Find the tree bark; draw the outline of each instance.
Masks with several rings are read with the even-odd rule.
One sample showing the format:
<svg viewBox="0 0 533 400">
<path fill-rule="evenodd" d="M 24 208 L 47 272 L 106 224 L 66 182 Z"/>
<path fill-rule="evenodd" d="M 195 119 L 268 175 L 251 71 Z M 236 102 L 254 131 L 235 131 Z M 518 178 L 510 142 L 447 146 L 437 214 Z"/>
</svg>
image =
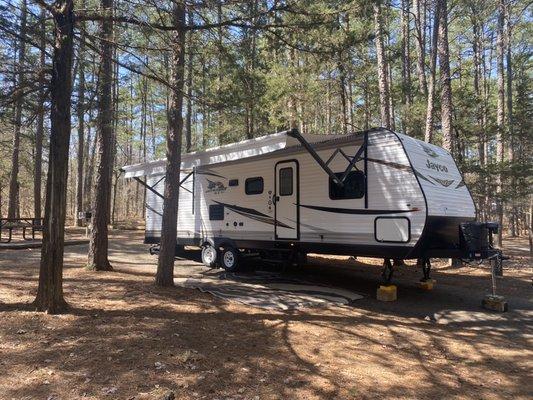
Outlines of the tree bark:
<svg viewBox="0 0 533 400">
<path fill-rule="evenodd" d="M 93 201 L 92 200 L 94 168 L 96 157 L 96 135 L 91 135 L 91 128 L 89 124 L 87 131 L 86 162 L 87 167 L 84 182 L 84 209 L 91 209 Z M 89 112 L 88 120 L 91 121 L 93 120 L 93 114 L 91 109 Z"/>
<path fill-rule="evenodd" d="M 173 22 L 176 29 L 173 37 L 171 75 L 171 96 L 168 116 L 169 132 L 167 139 L 167 156 L 162 224 L 161 243 L 155 282 L 158 286 L 174 286 L 173 276 L 176 245 L 179 190 L 179 182 L 181 162 L 181 150 L 183 130 L 183 118 L 182 113 L 183 99 L 185 44 L 185 4 L 182 0 L 174 2 L 173 10 Z"/>
<path fill-rule="evenodd" d="M 486 209 L 485 205 L 486 183 L 483 166 L 485 166 L 485 128 L 483 114 L 483 95 L 481 86 L 482 84 L 482 74 L 481 53 L 482 49 L 481 34 L 482 25 L 480 23 L 477 8 L 472 3 L 471 8 L 471 20 L 473 32 L 473 39 L 472 48 L 473 52 L 474 74 L 473 81 L 476 103 L 476 126 L 477 146 L 480 170 L 478 179 L 480 183 L 479 187 L 480 197 L 478 204 L 478 219 L 485 222 L 485 215 Z"/>
<path fill-rule="evenodd" d="M 342 130 L 343 134 L 348 134 L 348 118 L 347 105 L 346 82 L 346 74 L 344 65 L 343 60 L 342 50 L 338 50 L 337 58 L 337 65 L 339 73 L 339 90 L 341 99 L 342 125 Z"/>
<path fill-rule="evenodd" d="M 504 39 L 504 43 L 506 47 L 506 89 L 507 119 L 508 145 L 508 153 L 509 163 L 512 165 L 514 161 L 514 148 L 515 144 L 514 135 L 513 99 L 512 95 L 513 79 L 512 57 L 511 34 L 511 27 L 510 12 L 511 2 L 509 1 L 506 5 Z M 516 222 L 517 208 L 513 196 L 511 200 L 510 227 L 510 235 L 514 238 L 517 234 Z M 511 193 L 515 193 L 515 186 L 516 182 L 515 178 L 512 174 L 510 178 L 511 189 Z"/>
<path fill-rule="evenodd" d="M 21 133 L 22 117 L 24 81 L 25 76 L 24 71 L 25 66 L 26 50 L 27 11 L 27 0 L 22 0 L 21 9 L 21 18 L 18 45 L 18 54 L 16 78 L 17 93 L 16 95 L 14 116 L 13 143 L 11 165 L 11 171 L 9 189 L 8 218 L 16 218 L 19 213 L 19 181 L 18 183 L 19 167 L 20 139 Z"/>
<path fill-rule="evenodd" d="M 428 89 L 425 70 L 425 30 L 426 28 L 425 17 L 422 12 L 421 7 L 421 2 L 425 2 L 425 0 L 414 0 L 414 6 L 416 38 L 415 45 L 416 43 L 417 61 L 417 72 L 420 90 L 423 94 L 426 99 L 428 96 Z"/>
<path fill-rule="evenodd" d="M 256 104 L 256 79 L 255 72 L 257 64 L 257 37 L 258 35 L 256 30 L 252 29 L 249 33 L 251 36 L 251 47 L 249 65 L 250 73 L 252 77 L 249 82 L 249 91 L 247 99 L 247 106 L 249 117 L 248 116 L 247 138 L 250 139 L 254 138 L 256 126 L 255 127 Z M 249 5 L 250 13 L 252 16 L 257 14 L 258 1 L 250 0 Z M 252 17 L 252 23 L 256 22 L 257 17 Z"/>
<path fill-rule="evenodd" d="M 438 48 L 441 86 L 441 118 L 443 142 L 442 147 L 454 155 L 458 155 L 452 131 L 452 111 L 453 113 L 452 97 L 451 76 L 449 58 L 449 54 L 447 8 L 447 0 L 440 0 L 441 6 L 440 15 Z"/>
<path fill-rule="evenodd" d="M 408 134 L 408 122 L 406 116 L 409 112 L 411 101 L 411 72 L 410 49 L 410 19 L 409 15 L 410 4 L 410 0 L 402 0 L 401 26 L 402 56 L 402 103 L 403 107 L 402 114 L 402 131 L 404 134 Z"/>
<path fill-rule="evenodd" d="M 188 34 L 187 59 L 187 88 L 186 111 L 186 152 L 189 153 L 192 148 L 192 94 L 193 72 L 193 54 L 194 50 L 193 45 L 193 33 L 191 30 Z M 188 15 L 188 22 L 191 26 L 194 23 L 192 10 L 189 10 Z"/>
<path fill-rule="evenodd" d="M 386 60 L 387 78 L 387 90 L 389 94 L 389 107 L 390 125 L 389 129 L 396 130 L 395 121 L 395 112 L 394 99 L 392 87 L 392 64 L 387 61 L 391 58 L 390 52 L 386 52 L 387 56 Z M 390 47 L 390 38 L 391 37 L 387 36 L 387 47 L 391 48 Z"/>
<path fill-rule="evenodd" d="M 51 122 L 49 164 L 46 188 L 45 213 L 38 291 L 34 304 L 37 310 L 54 314 L 65 310 L 67 306 L 63 296 L 62 279 L 64 248 L 64 231 L 66 212 L 68 165 L 71 123 L 72 66 L 74 26 L 73 0 L 58 0 L 54 5 L 53 17 L 55 22 L 53 64 L 50 88 L 51 96 L 51 109 L 50 118 Z"/>
<path fill-rule="evenodd" d="M 380 107 L 381 123 L 383 127 L 390 129 L 391 125 L 390 106 L 390 96 L 388 82 L 388 71 L 385 54 L 383 25 L 381 11 L 381 2 L 375 2 L 373 6 L 374 10 L 375 45 L 376 47 L 377 65 L 378 71 L 378 82 L 380 98 Z"/>
<path fill-rule="evenodd" d="M 46 12 L 43 8 L 40 15 L 41 26 L 40 47 L 41 45 L 40 57 L 40 69 L 39 82 L 40 86 L 38 94 L 38 103 L 37 118 L 35 138 L 35 158 L 34 181 L 34 218 L 41 218 L 42 214 L 42 206 L 41 202 L 42 192 L 42 157 L 43 147 L 44 125 L 44 114 L 45 112 L 44 103 L 46 99 L 45 83 L 46 55 L 45 51 L 46 45 Z"/>
<path fill-rule="evenodd" d="M 432 36 L 432 45 L 430 57 L 430 72 L 428 88 L 426 116 L 425 133 L 425 142 L 432 142 L 433 138 L 434 95 L 436 75 L 437 53 L 439 30 L 440 18 L 441 0 L 435 0 L 434 21 Z"/>
<path fill-rule="evenodd" d="M 78 214 L 83 211 L 83 187 L 84 165 L 84 160 L 85 156 L 84 152 L 85 144 L 85 63 L 85 22 L 81 21 L 79 26 L 80 30 L 80 42 L 78 50 L 78 101 L 77 108 L 78 130 L 78 146 L 77 151 L 78 155 L 77 166 L 76 206 L 76 217 L 75 215 L 76 226 L 82 226 L 82 219 L 79 219 Z M 82 8 L 86 10 L 86 1 L 82 1 Z"/>
<path fill-rule="evenodd" d="M 503 173 L 502 173 L 504 158 L 504 141 L 505 119 L 505 90 L 504 67 L 504 56 L 505 52 L 504 37 L 505 0 L 499 0 L 498 7 L 497 40 L 497 83 L 498 87 L 497 110 L 497 129 L 496 144 L 497 146 L 496 153 L 497 171 L 497 207 L 498 221 L 500 225 L 497 238 L 498 245 L 501 247 L 502 243 L 503 217 L 503 210 L 504 206 L 503 195 Z"/>
<path fill-rule="evenodd" d="M 100 33 L 100 64 L 101 72 L 98 87 L 98 111 L 96 136 L 97 148 L 96 182 L 94 192 L 94 197 L 92 221 L 92 229 L 88 257 L 88 268 L 95 270 L 112 270 L 108 257 L 108 225 L 110 210 L 111 187 L 110 183 L 111 171 L 111 151 L 113 131 L 113 70 L 112 66 L 113 48 L 112 44 L 113 30 L 113 19 L 105 19 L 101 22 Z M 113 8 L 113 0 L 102 0 L 101 5 L 104 12 L 111 13 Z"/>
</svg>

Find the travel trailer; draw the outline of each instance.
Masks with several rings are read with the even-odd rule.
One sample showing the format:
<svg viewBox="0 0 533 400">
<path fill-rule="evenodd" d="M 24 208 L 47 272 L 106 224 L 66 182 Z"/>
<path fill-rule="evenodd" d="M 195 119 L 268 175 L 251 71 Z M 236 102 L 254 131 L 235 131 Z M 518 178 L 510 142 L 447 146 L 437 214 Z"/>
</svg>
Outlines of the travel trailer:
<svg viewBox="0 0 533 400">
<path fill-rule="evenodd" d="M 495 256 L 491 238 L 498 226 L 475 222 L 476 212 L 472 197 L 450 153 L 442 148 L 384 128 L 379 128 L 348 135 L 302 135 L 295 129 L 183 155 L 180 174 L 179 208 L 177 240 L 178 245 L 193 245 L 202 247 L 202 261 L 209 266 L 219 265 L 228 270 L 235 270 L 243 253 L 254 252 L 268 259 L 297 260 L 309 253 L 380 257 L 390 263 L 391 259 L 418 259 L 423 267 L 425 278 L 429 277 L 429 258 L 483 258 Z M 158 243 L 160 238 L 164 187 L 165 159 L 124 167 L 125 178 L 134 178 L 147 187 L 145 243 Z"/>
</svg>

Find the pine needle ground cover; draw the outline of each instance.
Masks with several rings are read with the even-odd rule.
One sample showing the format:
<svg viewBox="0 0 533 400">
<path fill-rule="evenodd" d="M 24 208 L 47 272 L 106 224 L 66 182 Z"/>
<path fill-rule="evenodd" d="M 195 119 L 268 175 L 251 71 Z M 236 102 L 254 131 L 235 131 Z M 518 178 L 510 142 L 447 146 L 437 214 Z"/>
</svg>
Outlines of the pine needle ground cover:
<svg viewBox="0 0 533 400">
<path fill-rule="evenodd" d="M 531 311 L 531 272 L 525 240 L 507 240 L 507 253 L 513 256 L 499 285 L 500 293 L 508 298 L 511 310 L 504 315 L 482 311 L 479 301 L 490 288 L 488 269 L 468 266 L 457 268 L 437 265 L 433 276 L 438 282 L 433 292 L 422 292 L 417 285 L 420 273 L 412 264 L 401 268 L 394 277 L 398 288 L 398 302 L 380 303 L 373 297 L 381 272 L 380 261 L 367 259 L 350 260 L 345 257 L 310 257 L 312 265 L 294 273 L 317 282 L 358 291 L 366 296 L 349 306 L 334 306 L 285 311 L 261 309 L 221 300 L 196 290 L 178 287 L 161 289 L 152 285 L 157 259 L 149 256 L 140 232 L 114 231 L 110 241 L 110 260 L 115 271 L 94 273 L 85 269 L 86 245 L 66 247 L 64 291 L 71 310 L 68 314 L 55 316 L 33 312 L 29 304 L 34 298 L 37 285 L 39 250 L 4 250 L 0 257 L 0 399 L 160 399 L 172 391 L 178 399 L 290 399 L 414 398 L 525 398 L 533 391 L 530 375 L 533 353 L 530 333 Z M 200 265 L 192 259 L 181 259 L 176 262 L 176 277 L 184 277 Z"/>
</svg>

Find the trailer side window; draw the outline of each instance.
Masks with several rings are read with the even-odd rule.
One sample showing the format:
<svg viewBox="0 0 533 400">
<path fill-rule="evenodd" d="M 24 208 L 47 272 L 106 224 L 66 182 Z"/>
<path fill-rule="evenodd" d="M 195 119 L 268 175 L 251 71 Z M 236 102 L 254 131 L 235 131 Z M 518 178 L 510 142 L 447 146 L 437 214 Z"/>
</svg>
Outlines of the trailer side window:
<svg viewBox="0 0 533 400">
<path fill-rule="evenodd" d="M 264 182 L 262 177 L 254 177 L 252 178 L 247 178 L 245 182 L 245 193 L 248 195 L 254 195 L 263 193 Z"/>
<path fill-rule="evenodd" d="M 329 195 L 330 199 L 334 200 L 345 199 L 354 199 L 363 198 L 365 194 L 365 174 L 361 171 L 351 171 L 346 178 L 343 186 L 338 185 L 332 178 L 329 178 Z M 343 176 L 343 172 L 334 174 L 340 178 Z"/>
<path fill-rule="evenodd" d="M 280 196 L 291 196 L 293 193 L 293 168 L 289 167 L 287 168 L 283 168 L 279 170 L 279 192 Z"/>
<path fill-rule="evenodd" d="M 212 220 L 224 220 L 224 205 L 215 204 L 213 205 L 209 205 L 209 219 Z"/>
</svg>

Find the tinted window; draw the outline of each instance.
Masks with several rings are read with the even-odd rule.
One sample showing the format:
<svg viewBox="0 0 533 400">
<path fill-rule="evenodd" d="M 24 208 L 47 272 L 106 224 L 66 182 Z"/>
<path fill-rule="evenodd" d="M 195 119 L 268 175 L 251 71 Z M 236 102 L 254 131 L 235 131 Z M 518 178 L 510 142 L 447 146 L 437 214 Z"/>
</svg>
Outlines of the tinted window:
<svg viewBox="0 0 533 400">
<path fill-rule="evenodd" d="M 224 220 L 224 206 L 222 205 L 216 204 L 214 205 L 209 205 L 209 219 L 212 220 Z"/>
<path fill-rule="evenodd" d="M 331 178 L 329 178 L 329 193 L 330 199 L 334 200 L 343 199 L 355 199 L 364 197 L 365 193 L 365 176 L 363 172 L 359 171 L 351 171 L 348 175 L 344 181 L 344 186 L 340 186 Z M 343 177 L 343 173 L 334 173 L 339 179 Z"/>
<path fill-rule="evenodd" d="M 245 184 L 245 192 L 247 195 L 251 195 L 260 194 L 263 192 L 263 185 L 264 187 L 263 178 L 261 177 L 252 177 L 254 178 L 250 178 L 246 179 Z"/>
<path fill-rule="evenodd" d="M 289 196 L 293 194 L 293 168 L 283 168 L 279 170 L 279 196 Z"/>
</svg>

